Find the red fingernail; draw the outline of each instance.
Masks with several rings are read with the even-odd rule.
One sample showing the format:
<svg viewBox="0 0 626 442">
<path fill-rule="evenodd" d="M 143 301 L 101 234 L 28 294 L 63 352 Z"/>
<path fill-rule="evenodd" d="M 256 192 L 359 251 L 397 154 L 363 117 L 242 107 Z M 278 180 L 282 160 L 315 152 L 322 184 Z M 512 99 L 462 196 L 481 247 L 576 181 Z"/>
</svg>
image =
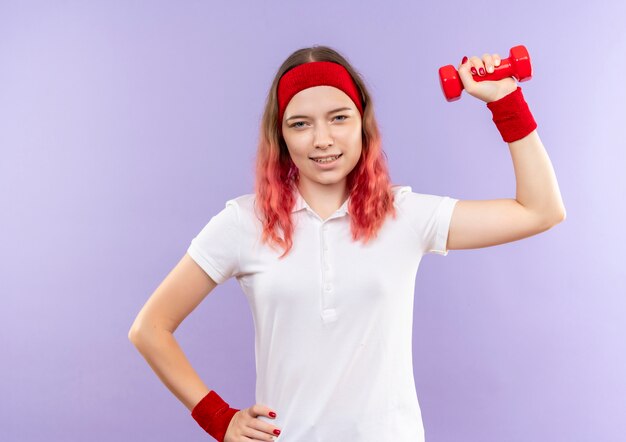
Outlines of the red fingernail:
<svg viewBox="0 0 626 442">
<path fill-rule="evenodd" d="M 481 67 L 479 70 L 479 71 L 481 75 L 485 75 L 485 71 L 484 68 Z"/>
<path fill-rule="evenodd" d="M 269 412 L 270 417 L 274 418 L 276 417 L 276 413 L 274 412 Z"/>
<path fill-rule="evenodd" d="M 460 64 L 464 64 L 468 59 L 467 55 L 466 57 L 465 55 L 462 60 L 462 63 Z"/>
<path fill-rule="evenodd" d="M 277 435 L 280 435 L 280 430 L 276 429 L 272 431 L 274 432 L 273 433 Z"/>
<path fill-rule="evenodd" d="M 474 66 L 473 68 L 472 66 L 471 71 L 474 75 L 477 75 L 477 72 Z"/>
</svg>

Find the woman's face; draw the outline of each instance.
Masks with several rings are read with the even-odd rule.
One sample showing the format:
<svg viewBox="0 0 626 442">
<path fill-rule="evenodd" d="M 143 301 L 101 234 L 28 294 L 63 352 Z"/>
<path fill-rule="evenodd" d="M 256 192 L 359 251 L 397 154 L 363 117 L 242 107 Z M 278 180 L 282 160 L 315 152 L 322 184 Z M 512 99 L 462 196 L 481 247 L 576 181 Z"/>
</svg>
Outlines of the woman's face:
<svg viewBox="0 0 626 442">
<path fill-rule="evenodd" d="M 316 86 L 299 91 L 287 105 L 283 117 L 282 130 L 292 161 L 299 170 L 300 182 L 306 180 L 322 184 L 335 184 L 343 181 L 356 165 L 362 153 L 361 115 L 353 101 L 340 89 L 330 86 Z M 337 160 L 324 164 L 318 164 L 312 158 L 341 154 Z"/>
</svg>

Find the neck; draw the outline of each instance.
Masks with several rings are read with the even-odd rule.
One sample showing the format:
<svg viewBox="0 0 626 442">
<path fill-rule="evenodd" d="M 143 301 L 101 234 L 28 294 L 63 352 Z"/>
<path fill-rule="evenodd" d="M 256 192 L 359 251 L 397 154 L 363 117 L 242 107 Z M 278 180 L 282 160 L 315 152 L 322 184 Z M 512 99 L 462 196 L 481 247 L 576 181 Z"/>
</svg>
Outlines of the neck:
<svg viewBox="0 0 626 442">
<path fill-rule="evenodd" d="M 338 210 L 349 196 L 345 179 L 340 182 L 331 184 L 314 183 L 306 181 L 298 183 L 298 189 L 302 197 L 313 210 L 318 213 L 331 214 Z"/>
</svg>

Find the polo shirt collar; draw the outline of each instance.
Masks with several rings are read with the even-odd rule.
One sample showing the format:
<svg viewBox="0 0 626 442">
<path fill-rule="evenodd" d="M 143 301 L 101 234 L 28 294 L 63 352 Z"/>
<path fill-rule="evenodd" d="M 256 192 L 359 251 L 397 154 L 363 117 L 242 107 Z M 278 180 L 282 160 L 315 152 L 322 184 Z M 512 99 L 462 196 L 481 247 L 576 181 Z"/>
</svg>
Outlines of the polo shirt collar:
<svg viewBox="0 0 626 442">
<path fill-rule="evenodd" d="M 315 213 L 304 199 L 296 186 L 294 186 L 295 190 L 296 201 L 292 210 L 292 213 L 303 209 L 306 209 L 314 213 Z M 349 214 L 348 206 L 351 198 L 350 195 L 348 198 L 334 214 L 340 215 Z"/>
</svg>

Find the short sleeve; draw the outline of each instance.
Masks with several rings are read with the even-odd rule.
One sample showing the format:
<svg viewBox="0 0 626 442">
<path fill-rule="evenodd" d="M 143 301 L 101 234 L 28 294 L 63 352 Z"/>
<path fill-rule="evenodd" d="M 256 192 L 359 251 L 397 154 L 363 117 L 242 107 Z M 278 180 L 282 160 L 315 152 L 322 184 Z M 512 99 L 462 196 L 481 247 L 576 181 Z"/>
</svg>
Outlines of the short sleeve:
<svg viewBox="0 0 626 442">
<path fill-rule="evenodd" d="M 230 200 L 225 203 L 225 208 L 215 215 L 211 219 L 191 242 L 188 248 L 187 252 L 194 260 L 216 283 L 221 284 L 239 272 L 239 243 L 240 239 L 239 226 L 239 214 L 237 204 L 234 200 Z"/>
<path fill-rule="evenodd" d="M 410 186 L 404 186 L 398 191 L 399 206 L 404 213 L 409 223 L 417 235 L 421 245 L 424 254 L 433 253 L 445 256 L 449 253 L 446 247 L 453 210 L 455 205 L 459 200 L 448 196 L 443 196 L 417 193 L 412 191 Z"/>
</svg>

